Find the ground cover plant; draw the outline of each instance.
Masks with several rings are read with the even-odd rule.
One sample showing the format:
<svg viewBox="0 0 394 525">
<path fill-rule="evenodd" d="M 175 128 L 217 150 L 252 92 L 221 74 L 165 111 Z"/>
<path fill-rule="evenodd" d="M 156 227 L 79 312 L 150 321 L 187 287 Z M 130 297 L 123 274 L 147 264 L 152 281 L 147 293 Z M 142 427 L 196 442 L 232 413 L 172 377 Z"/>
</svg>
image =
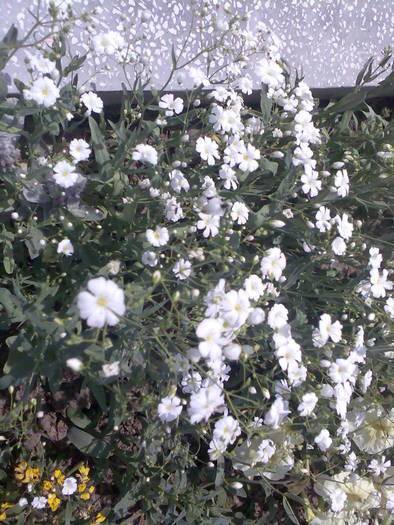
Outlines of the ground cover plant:
<svg viewBox="0 0 394 525">
<path fill-rule="evenodd" d="M 376 114 L 366 95 L 378 96 L 393 87 L 394 75 L 391 50 L 366 63 L 353 92 L 322 108 L 300 75 L 291 78 L 289 67 L 281 60 L 277 38 L 264 26 L 250 33 L 247 20 L 211 2 L 195 15 L 213 28 L 213 43 L 192 60 L 183 58 L 181 50 L 173 49 L 173 67 L 163 89 L 149 89 L 150 62 L 117 32 L 87 35 L 89 52 L 124 65 L 125 78 L 120 114 L 108 117 L 100 96 L 77 79 L 85 57 L 73 56 L 68 37 L 72 24 L 92 24 L 92 14 L 74 17 L 71 1 L 48 3 L 45 18 L 36 17 L 36 29 L 24 37 L 11 28 L 0 45 L 0 70 L 4 70 L 16 52 L 26 49 L 31 82 L 13 81 L 18 93 L 12 93 L 5 74 L 0 75 L 0 247 L 2 254 L 0 297 L 1 376 L 0 381 L 0 521 L 6 523 L 295 524 L 390 524 L 394 506 L 394 473 L 390 457 L 394 440 L 392 319 L 394 315 L 392 284 L 393 122 L 390 109 Z M 192 80 L 194 87 L 177 94 L 165 91 L 172 78 Z M 249 103 L 253 74 L 261 86 L 258 106 Z"/>
</svg>

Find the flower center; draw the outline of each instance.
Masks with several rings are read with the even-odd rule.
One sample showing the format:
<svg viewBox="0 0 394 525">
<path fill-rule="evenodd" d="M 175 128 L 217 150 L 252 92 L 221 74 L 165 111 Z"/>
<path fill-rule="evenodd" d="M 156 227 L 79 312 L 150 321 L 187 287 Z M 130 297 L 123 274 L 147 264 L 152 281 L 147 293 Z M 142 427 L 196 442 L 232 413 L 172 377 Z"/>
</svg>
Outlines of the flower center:
<svg viewBox="0 0 394 525">
<path fill-rule="evenodd" d="M 107 299 L 105 297 L 101 296 L 99 297 L 98 297 L 97 301 L 97 305 L 101 307 L 103 307 L 107 306 Z"/>
</svg>

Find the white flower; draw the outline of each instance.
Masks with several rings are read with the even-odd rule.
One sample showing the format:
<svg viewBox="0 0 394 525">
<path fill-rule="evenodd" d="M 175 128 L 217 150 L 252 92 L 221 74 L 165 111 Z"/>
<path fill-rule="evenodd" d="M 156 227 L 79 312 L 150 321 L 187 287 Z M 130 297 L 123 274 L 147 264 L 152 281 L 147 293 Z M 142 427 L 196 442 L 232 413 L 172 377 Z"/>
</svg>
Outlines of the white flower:
<svg viewBox="0 0 394 525">
<path fill-rule="evenodd" d="M 28 500 L 25 498 L 23 497 L 19 499 L 18 503 L 19 507 L 23 508 L 28 504 Z"/>
<path fill-rule="evenodd" d="M 82 367 L 83 369 L 83 364 L 81 360 L 77 358 L 70 358 L 66 360 L 66 364 L 72 371 L 77 372 L 81 371 Z"/>
<path fill-rule="evenodd" d="M 149 229 L 146 232 L 146 237 L 148 242 L 153 246 L 157 247 L 164 246 L 168 243 L 169 239 L 169 234 L 167 228 L 157 226 L 155 230 Z"/>
<path fill-rule="evenodd" d="M 75 493 L 77 489 L 77 480 L 73 477 L 69 477 L 64 480 L 62 487 L 62 494 L 65 495 L 71 495 Z"/>
<path fill-rule="evenodd" d="M 244 172 L 251 172 L 255 171 L 258 167 L 258 162 L 256 161 L 260 159 L 260 151 L 256 148 L 250 144 L 246 145 L 248 146 L 243 145 L 239 148 L 236 157 L 236 161 L 239 165 L 239 169 Z"/>
<path fill-rule="evenodd" d="M 208 162 L 208 165 L 215 165 L 215 160 L 220 158 L 218 150 L 218 145 L 209 137 L 200 137 L 196 143 L 196 150 L 200 155 L 202 159 Z"/>
<path fill-rule="evenodd" d="M 122 316 L 125 312 L 124 291 L 113 282 L 102 277 L 88 280 L 87 287 L 89 291 L 83 291 L 78 294 L 77 303 L 80 313 L 80 317 L 87 320 L 88 326 L 102 328 L 106 323 L 111 326 L 116 325 L 119 321 L 118 315 Z"/>
<path fill-rule="evenodd" d="M 75 170 L 75 166 L 64 160 L 58 162 L 54 167 L 53 177 L 56 183 L 62 187 L 67 188 L 71 187 L 77 182 L 79 175 Z"/>
<path fill-rule="evenodd" d="M 330 211 L 329 209 L 323 206 L 321 206 L 317 212 L 315 217 L 316 219 L 316 226 L 319 230 L 321 232 L 330 231 L 331 229 L 331 224 L 330 219 L 331 221 Z"/>
<path fill-rule="evenodd" d="M 224 404 L 224 399 L 222 389 L 216 385 L 211 385 L 201 389 L 196 393 L 191 394 L 190 405 L 188 411 L 191 423 L 197 423 L 203 420 L 207 421 L 214 412 L 222 408 Z"/>
<path fill-rule="evenodd" d="M 31 504 L 33 508 L 38 509 L 42 509 L 46 507 L 47 502 L 47 498 L 42 496 L 40 497 L 36 497 L 38 496 L 34 497 Z"/>
<path fill-rule="evenodd" d="M 387 469 L 391 468 L 391 461 L 389 460 L 385 461 L 385 457 L 384 455 L 379 459 L 381 460 L 374 459 L 371 461 L 368 467 L 369 469 L 372 473 L 374 477 L 377 477 L 385 473 Z"/>
<path fill-rule="evenodd" d="M 175 420 L 179 416 L 182 411 L 181 401 L 180 398 L 174 395 L 175 396 L 168 396 L 163 398 L 158 406 L 158 413 L 159 417 L 162 421 L 167 423 Z"/>
<path fill-rule="evenodd" d="M 345 492 L 338 487 L 338 488 L 333 489 L 329 494 L 331 501 L 331 510 L 334 512 L 339 512 L 344 509 L 344 505 L 347 499 L 347 496 Z"/>
<path fill-rule="evenodd" d="M 364 375 L 361 380 L 361 389 L 363 394 L 365 394 L 372 382 L 372 371 L 370 370 L 368 370 Z"/>
<path fill-rule="evenodd" d="M 154 251 L 145 251 L 142 256 L 142 262 L 144 265 L 148 265 L 152 267 L 154 267 L 156 266 L 158 262 L 158 258 Z"/>
<path fill-rule="evenodd" d="M 354 230 L 353 224 L 349 222 L 348 217 L 348 216 L 345 212 L 342 216 L 342 218 L 337 215 L 335 218 L 337 224 L 337 228 L 339 233 L 343 239 L 348 240 L 350 239 L 353 233 L 353 228 Z"/>
<path fill-rule="evenodd" d="M 57 99 L 60 95 L 60 90 L 55 84 L 53 80 L 47 77 L 40 77 L 32 83 L 31 87 L 24 90 L 24 96 L 26 100 L 32 100 L 38 104 L 46 107 L 50 107 L 55 104 Z"/>
<path fill-rule="evenodd" d="M 214 237 L 218 234 L 219 230 L 220 222 L 220 217 L 217 215 L 212 215 L 203 213 L 199 213 L 200 220 L 197 223 L 197 228 L 200 230 L 204 229 L 203 236 L 207 238 L 210 236 Z"/>
<path fill-rule="evenodd" d="M 302 401 L 298 407 L 298 411 L 299 411 L 301 416 L 304 417 L 311 415 L 318 401 L 318 398 L 315 393 L 311 392 L 311 393 L 304 394 L 302 397 Z"/>
<path fill-rule="evenodd" d="M 307 169 L 301 177 L 302 186 L 302 190 L 305 194 L 309 193 L 311 197 L 315 197 L 321 189 L 322 184 L 318 177 L 318 172 L 311 169 Z"/>
<path fill-rule="evenodd" d="M 136 147 L 132 155 L 133 160 L 149 163 L 153 165 L 157 165 L 158 159 L 158 154 L 154 147 L 147 144 L 140 144 L 136 146 Z"/>
<path fill-rule="evenodd" d="M 335 186 L 337 190 L 337 194 L 342 197 L 346 197 L 349 193 L 349 179 L 346 168 L 338 171 L 337 170 L 334 182 Z"/>
<path fill-rule="evenodd" d="M 370 272 L 371 292 L 375 298 L 386 297 L 386 290 L 390 290 L 394 287 L 392 281 L 387 280 L 388 274 L 388 270 L 384 269 L 381 274 L 377 268 L 372 268 Z"/>
<path fill-rule="evenodd" d="M 252 308 L 248 316 L 247 321 L 249 324 L 253 325 L 257 325 L 262 323 L 265 319 L 265 313 L 262 308 L 258 307 L 259 308 Z"/>
<path fill-rule="evenodd" d="M 313 152 L 306 142 L 302 142 L 294 151 L 292 162 L 294 166 L 304 165 L 304 170 L 314 169 L 316 166 L 316 162 L 313 158 Z"/>
<path fill-rule="evenodd" d="M 238 81 L 238 86 L 242 93 L 248 95 L 252 94 L 253 85 L 252 81 L 249 77 L 245 76 L 246 77 L 241 77 Z"/>
<path fill-rule="evenodd" d="M 380 268 L 383 258 L 381 253 L 380 255 L 379 249 L 375 247 L 371 247 L 369 251 L 370 257 L 368 264 L 374 268 Z"/>
<path fill-rule="evenodd" d="M 342 237 L 337 237 L 331 242 L 331 247 L 333 251 L 336 255 L 341 256 L 345 254 L 346 250 L 347 247 L 345 242 Z"/>
<path fill-rule="evenodd" d="M 270 310 L 268 316 L 268 325 L 273 329 L 279 329 L 287 324 L 288 315 L 288 311 L 284 305 L 280 304 L 274 304 Z"/>
<path fill-rule="evenodd" d="M 286 341 L 286 342 L 277 348 L 274 355 L 278 358 L 280 367 L 285 370 L 290 366 L 296 362 L 301 362 L 301 353 L 300 346 L 295 340 L 290 337 Z"/>
<path fill-rule="evenodd" d="M 58 243 L 57 249 L 57 253 L 61 253 L 66 256 L 70 256 L 74 253 L 74 249 L 72 244 L 70 240 L 66 238 L 64 239 Z"/>
<path fill-rule="evenodd" d="M 239 358 L 242 352 L 242 346 L 236 343 L 231 343 L 223 348 L 223 353 L 225 357 L 231 361 L 237 361 Z"/>
<path fill-rule="evenodd" d="M 327 451 L 331 446 L 332 444 L 332 440 L 327 429 L 322 429 L 320 433 L 315 437 L 314 441 L 323 452 Z"/>
<path fill-rule="evenodd" d="M 257 458 L 258 462 L 265 463 L 267 463 L 275 453 L 276 449 L 276 447 L 273 441 L 269 439 L 263 439 L 259 445 L 257 451 Z"/>
<path fill-rule="evenodd" d="M 384 307 L 385 312 L 392 317 L 394 317 L 394 299 L 393 297 L 389 297 L 391 298 L 388 298 Z"/>
<path fill-rule="evenodd" d="M 96 93 L 89 91 L 91 92 L 85 93 L 81 96 L 81 100 L 86 107 L 87 109 L 87 113 L 89 116 L 92 112 L 97 113 L 101 113 L 104 107 L 102 99 L 95 94 Z"/>
<path fill-rule="evenodd" d="M 70 153 L 76 163 L 88 159 L 91 153 L 91 150 L 88 143 L 82 139 L 73 139 L 70 144 Z"/>
<path fill-rule="evenodd" d="M 184 280 L 186 279 L 190 276 L 191 272 L 191 262 L 182 258 L 174 265 L 173 270 L 174 273 L 178 280 Z"/>
<path fill-rule="evenodd" d="M 259 79 L 270 88 L 274 89 L 278 88 L 284 84 L 285 78 L 283 74 L 282 67 L 273 60 L 268 60 L 264 58 L 256 64 L 255 71 Z"/>
<path fill-rule="evenodd" d="M 169 173 L 170 183 L 171 181 L 171 186 L 175 192 L 180 193 L 183 189 L 186 193 L 187 192 L 189 191 L 190 187 L 189 183 L 182 173 L 182 172 L 176 169 Z"/>
<path fill-rule="evenodd" d="M 38 72 L 43 75 L 50 74 L 56 69 L 56 63 L 49 60 L 49 59 L 45 58 L 41 55 L 37 56 L 34 56 L 30 58 L 30 64 L 32 68 Z"/>
<path fill-rule="evenodd" d="M 241 434 L 241 430 L 238 421 L 231 416 L 224 416 L 215 423 L 213 435 L 213 440 L 223 442 L 226 446 L 229 444 L 233 444 L 237 437 Z"/>
<path fill-rule="evenodd" d="M 166 109 L 165 114 L 167 116 L 173 116 L 174 113 L 179 115 L 182 111 L 184 106 L 183 100 L 178 96 L 175 100 L 173 94 L 166 94 L 161 97 L 159 104 L 160 108 Z"/>
<path fill-rule="evenodd" d="M 238 328 L 244 324 L 250 312 L 250 304 L 249 300 L 248 295 L 245 290 L 241 290 L 237 291 L 233 290 L 227 293 L 223 299 L 221 306 L 224 320 L 228 322 L 231 327 Z"/>
<path fill-rule="evenodd" d="M 336 343 L 340 342 L 342 335 L 342 326 L 340 322 L 336 321 L 332 323 L 330 315 L 326 314 L 322 314 L 320 318 L 319 325 L 319 331 L 321 339 L 324 345 L 330 337 L 332 341 Z"/>
<path fill-rule="evenodd" d="M 121 49 L 124 45 L 124 38 L 119 32 L 115 31 L 110 31 L 106 33 L 101 33 L 93 37 L 93 45 L 96 53 L 101 54 L 113 55 L 116 51 Z"/>
<path fill-rule="evenodd" d="M 196 334 L 198 338 L 204 340 L 199 343 L 198 348 L 201 356 L 205 358 L 216 359 L 221 356 L 223 341 L 222 335 L 223 323 L 219 319 L 204 319 L 198 326 L 196 330 Z"/>
<path fill-rule="evenodd" d="M 249 298 L 249 299 L 257 301 L 264 293 L 265 290 L 265 286 L 262 281 L 260 277 L 254 274 L 253 274 L 246 278 L 244 282 L 244 287 Z"/>
<path fill-rule="evenodd" d="M 224 188 L 226 189 L 230 189 L 234 190 L 237 188 L 238 184 L 238 180 L 235 174 L 235 172 L 228 164 L 224 164 L 220 169 L 219 171 L 219 175 L 222 180 L 224 180 Z"/>
<path fill-rule="evenodd" d="M 289 408 L 288 401 L 283 399 L 284 398 L 278 396 L 265 416 L 264 421 L 265 425 L 273 426 L 273 428 L 278 428 L 284 419 L 290 412 L 288 409 Z"/>
<path fill-rule="evenodd" d="M 291 361 L 288 366 L 287 372 L 289 381 L 292 386 L 297 387 L 303 383 L 306 379 L 307 374 L 307 370 L 305 366 L 299 365 L 299 363 L 295 361 Z"/>
<path fill-rule="evenodd" d="M 245 204 L 241 202 L 235 202 L 232 207 L 231 210 L 231 217 L 234 222 L 237 222 L 237 224 L 242 225 L 246 223 L 248 219 L 249 213 L 249 211 Z"/>
<path fill-rule="evenodd" d="M 353 378 L 356 371 L 356 365 L 349 359 L 345 359 L 339 358 L 333 363 L 331 365 L 329 369 L 329 375 L 333 381 L 333 382 L 338 383 L 345 383 Z"/>
<path fill-rule="evenodd" d="M 263 276 L 269 276 L 277 281 L 281 278 L 282 273 L 286 266 L 286 259 L 284 255 L 279 248 L 275 247 L 268 250 L 266 256 L 262 258 L 261 265 L 261 271 Z"/>
<path fill-rule="evenodd" d="M 120 361 L 116 361 L 114 362 L 102 365 L 102 371 L 105 378 L 113 377 L 114 376 L 118 376 L 120 371 L 119 362 Z"/>
<path fill-rule="evenodd" d="M 202 85 L 205 87 L 209 85 L 210 83 L 208 79 L 204 73 L 199 69 L 194 67 L 190 67 L 188 70 L 188 73 L 193 83 L 194 87 L 196 87 Z"/>
</svg>

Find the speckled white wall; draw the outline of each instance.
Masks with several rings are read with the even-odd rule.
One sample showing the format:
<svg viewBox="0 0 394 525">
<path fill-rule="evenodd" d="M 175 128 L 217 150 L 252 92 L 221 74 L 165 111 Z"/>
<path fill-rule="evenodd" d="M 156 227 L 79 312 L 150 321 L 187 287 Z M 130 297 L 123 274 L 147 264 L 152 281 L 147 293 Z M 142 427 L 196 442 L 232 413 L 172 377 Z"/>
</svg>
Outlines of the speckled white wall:
<svg viewBox="0 0 394 525">
<path fill-rule="evenodd" d="M 312 87 L 332 87 L 353 85 L 357 74 L 363 63 L 371 55 L 380 56 L 384 47 L 394 42 L 394 0 L 232 0 L 227 2 L 233 10 L 242 13 L 249 11 L 251 15 L 249 25 L 252 34 L 257 22 L 262 20 L 282 41 L 281 53 L 293 68 L 303 69 L 306 80 Z M 94 7 L 98 8 L 94 33 L 111 29 L 118 30 L 131 41 L 140 40 L 134 45 L 137 52 L 147 56 L 151 55 L 153 83 L 159 88 L 167 77 L 171 62 L 171 48 L 173 44 L 176 51 L 181 49 L 190 27 L 193 6 L 203 5 L 202 0 L 56 0 L 57 2 L 72 1 L 77 11 L 83 9 L 92 14 Z M 118 90 L 124 73 L 109 57 L 100 62 L 100 73 L 97 72 L 98 61 L 90 54 L 84 66 L 84 81 L 93 83 L 98 90 Z M 30 8 L 34 10 L 39 0 L 0 0 L 3 5 L 2 18 L 0 24 L 0 36 L 14 22 L 22 35 L 31 27 L 33 18 L 29 12 Z M 184 54 L 185 60 L 201 47 L 201 42 L 208 42 L 212 36 L 209 30 L 209 14 L 198 22 L 191 33 Z M 8 68 L 9 75 L 25 79 L 24 53 L 18 53 Z M 82 52 L 87 43 L 87 33 L 81 25 L 72 36 L 74 48 Z M 176 87 L 176 78 L 169 87 Z M 41 0 L 42 6 L 50 0 Z"/>
</svg>

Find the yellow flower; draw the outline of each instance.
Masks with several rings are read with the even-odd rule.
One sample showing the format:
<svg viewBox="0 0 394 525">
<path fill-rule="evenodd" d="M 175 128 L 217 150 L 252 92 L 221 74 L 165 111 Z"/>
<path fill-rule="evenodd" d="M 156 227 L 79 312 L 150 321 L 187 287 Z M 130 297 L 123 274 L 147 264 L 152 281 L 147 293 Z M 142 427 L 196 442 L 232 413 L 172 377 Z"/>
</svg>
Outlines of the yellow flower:
<svg viewBox="0 0 394 525">
<path fill-rule="evenodd" d="M 44 480 L 43 485 L 43 489 L 44 493 L 48 493 L 51 489 L 52 490 L 54 485 L 53 482 L 52 482 L 48 480 Z"/>
<path fill-rule="evenodd" d="M 89 487 L 88 491 L 81 494 L 80 497 L 81 499 L 85 500 L 89 500 L 91 496 L 91 495 L 94 491 L 94 487 L 92 486 L 90 487 Z"/>
<path fill-rule="evenodd" d="M 89 524 L 92 525 L 96 525 L 102 523 L 106 520 L 106 517 L 100 512 L 99 512 L 96 517 L 94 521 Z"/>
<path fill-rule="evenodd" d="M 39 468 L 28 467 L 25 472 L 25 475 L 23 481 L 22 479 L 22 483 L 27 483 L 25 484 L 32 483 L 37 483 L 39 480 Z"/>
<path fill-rule="evenodd" d="M 26 461 L 22 461 L 15 467 L 14 472 L 15 479 L 18 481 L 22 481 L 25 475 L 25 472 L 28 465 L 27 465 Z"/>
<path fill-rule="evenodd" d="M 56 469 L 54 472 L 54 476 L 56 479 L 59 485 L 62 486 L 65 478 L 65 476 L 61 471 L 60 469 Z"/>
<path fill-rule="evenodd" d="M 61 501 L 60 500 L 56 495 L 57 494 L 53 493 L 48 497 L 48 504 L 53 512 L 55 512 L 58 508 L 60 504 Z"/>
<path fill-rule="evenodd" d="M 0 521 L 2 521 L 6 519 L 6 514 L 5 510 L 6 510 L 14 505 L 13 504 L 8 502 L 4 502 L 6 503 L 1 504 L 0 518 Z"/>
<path fill-rule="evenodd" d="M 80 478 L 83 483 L 83 481 L 87 481 L 89 480 L 89 476 L 90 468 L 82 465 L 78 469 L 80 474 L 76 474 L 78 475 L 76 476 Z"/>
<path fill-rule="evenodd" d="M 82 482 L 84 483 L 80 483 L 78 486 L 78 490 L 80 493 L 85 491 L 87 485 L 86 482 Z"/>
</svg>

